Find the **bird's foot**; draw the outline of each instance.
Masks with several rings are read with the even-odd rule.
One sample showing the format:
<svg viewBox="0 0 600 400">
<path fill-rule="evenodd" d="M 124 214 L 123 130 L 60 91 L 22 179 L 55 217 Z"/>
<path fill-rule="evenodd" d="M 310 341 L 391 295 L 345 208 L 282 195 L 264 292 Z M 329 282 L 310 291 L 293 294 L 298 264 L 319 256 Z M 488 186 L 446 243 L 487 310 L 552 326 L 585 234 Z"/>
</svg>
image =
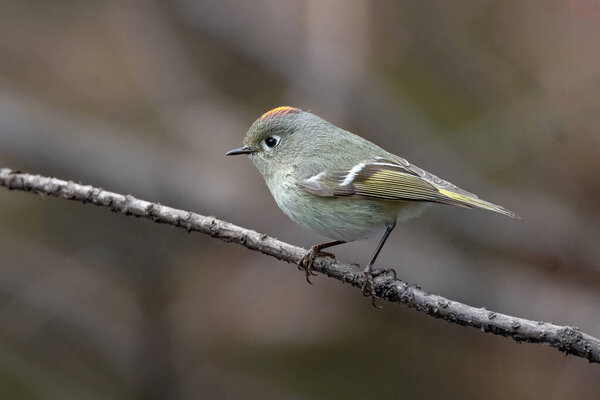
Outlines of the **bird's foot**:
<svg viewBox="0 0 600 400">
<path fill-rule="evenodd" d="M 376 304 L 376 295 L 375 291 L 374 280 L 377 276 L 385 274 L 393 274 L 393 279 L 396 279 L 397 276 L 395 270 L 391 268 L 384 268 L 373 270 L 371 265 L 368 265 L 363 272 L 365 279 L 363 284 L 361 288 L 363 295 L 367 297 L 371 297 L 372 301 L 372 305 L 376 308 L 380 309 L 383 307 Z"/>
<path fill-rule="evenodd" d="M 319 256 L 324 256 L 329 257 L 335 260 L 336 256 L 332 253 L 326 252 L 321 251 L 319 245 L 316 245 L 311 247 L 303 257 L 299 260 L 298 265 L 298 269 L 305 271 L 306 275 L 306 279 L 309 284 L 313 284 L 310 280 L 310 276 L 316 276 L 316 274 L 312 271 L 312 267 L 316 258 Z"/>
</svg>

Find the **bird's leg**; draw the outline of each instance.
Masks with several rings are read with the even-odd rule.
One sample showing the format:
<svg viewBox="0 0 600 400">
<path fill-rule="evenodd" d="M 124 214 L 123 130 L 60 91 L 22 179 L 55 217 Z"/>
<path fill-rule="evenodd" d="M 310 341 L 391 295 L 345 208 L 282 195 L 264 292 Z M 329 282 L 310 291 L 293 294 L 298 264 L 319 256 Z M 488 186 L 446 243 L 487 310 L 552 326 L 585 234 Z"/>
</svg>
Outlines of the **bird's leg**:
<svg viewBox="0 0 600 400">
<path fill-rule="evenodd" d="M 306 272 L 306 279 L 308 283 L 312 284 L 310 280 L 310 275 L 317 275 L 312 272 L 312 267 L 315 260 L 317 256 L 326 256 L 330 257 L 334 260 L 336 258 L 334 254 L 326 252 L 322 252 L 321 250 L 327 248 L 345 243 L 346 242 L 337 240 L 335 241 L 329 242 L 315 245 L 311 247 L 303 257 L 299 260 L 298 264 L 298 268 Z"/>
<path fill-rule="evenodd" d="M 385 232 L 376 249 L 364 270 L 365 281 L 362 286 L 362 291 L 365 296 L 370 296 L 372 299 L 372 303 L 376 308 L 380 308 L 375 302 L 374 279 L 377 276 L 384 273 L 388 273 L 392 272 L 396 278 L 396 272 L 392 269 L 382 269 L 374 271 L 373 266 L 381 250 L 390 234 L 394 228 L 396 223 L 394 222 L 393 224 L 387 227 Z"/>
</svg>

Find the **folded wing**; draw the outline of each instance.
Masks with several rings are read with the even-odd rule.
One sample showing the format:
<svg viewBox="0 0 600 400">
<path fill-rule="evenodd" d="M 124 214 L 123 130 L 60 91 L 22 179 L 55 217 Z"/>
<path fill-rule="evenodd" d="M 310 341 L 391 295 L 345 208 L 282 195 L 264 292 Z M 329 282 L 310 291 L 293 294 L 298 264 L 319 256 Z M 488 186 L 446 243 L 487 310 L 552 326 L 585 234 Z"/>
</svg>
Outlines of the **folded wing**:
<svg viewBox="0 0 600 400">
<path fill-rule="evenodd" d="M 502 207 L 480 199 L 475 195 L 435 176 L 411 164 L 399 157 L 394 156 L 389 159 L 379 158 L 371 161 L 360 163 L 346 171 L 321 172 L 300 182 L 299 186 L 305 190 L 316 195 L 328 197 L 336 196 L 372 198 L 394 201 L 416 201 L 440 203 L 471 208 L 475 207 L 497 212 L 515 218 L 516 214 Z"/>
</svg>

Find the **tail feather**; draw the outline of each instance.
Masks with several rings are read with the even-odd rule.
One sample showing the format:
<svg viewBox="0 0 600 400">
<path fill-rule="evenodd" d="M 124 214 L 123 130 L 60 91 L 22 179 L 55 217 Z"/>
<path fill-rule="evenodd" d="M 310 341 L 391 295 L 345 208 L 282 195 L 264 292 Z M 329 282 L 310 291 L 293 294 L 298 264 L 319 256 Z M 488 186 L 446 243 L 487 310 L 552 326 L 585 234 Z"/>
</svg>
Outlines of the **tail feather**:
<svg viewBox="0 0 600 400">
<path fill-rule="evenodd" d="M 466 207 L 471 208 L 475 207 L 487 210 L 496 212 L 513 218 L 520 219 L 520 217 L 515 213 L 503 207 L 486 201 L 475 197 L 467 196 L 463 194 L 457 193 L 444 189 L 439 188 L 439 192 L 454 202 L 452 204 Z"/>
</svg>

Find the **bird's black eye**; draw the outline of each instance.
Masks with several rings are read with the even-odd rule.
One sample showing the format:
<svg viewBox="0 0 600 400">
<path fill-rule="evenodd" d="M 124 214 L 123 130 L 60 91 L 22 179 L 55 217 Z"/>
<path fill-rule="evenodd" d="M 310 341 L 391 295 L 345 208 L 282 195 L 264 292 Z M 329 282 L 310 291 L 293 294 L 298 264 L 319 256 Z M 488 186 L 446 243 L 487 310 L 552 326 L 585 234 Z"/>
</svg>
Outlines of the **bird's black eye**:
<svg viewBox="0 0 600 400">
<path fill-rule="evenodd" d="M 271 148 L 275 147 L 278 143 L 278 139 L 273 137 L 269 137 L 265 139 L 265 143 L 267 147 Z"/>
</svg>

